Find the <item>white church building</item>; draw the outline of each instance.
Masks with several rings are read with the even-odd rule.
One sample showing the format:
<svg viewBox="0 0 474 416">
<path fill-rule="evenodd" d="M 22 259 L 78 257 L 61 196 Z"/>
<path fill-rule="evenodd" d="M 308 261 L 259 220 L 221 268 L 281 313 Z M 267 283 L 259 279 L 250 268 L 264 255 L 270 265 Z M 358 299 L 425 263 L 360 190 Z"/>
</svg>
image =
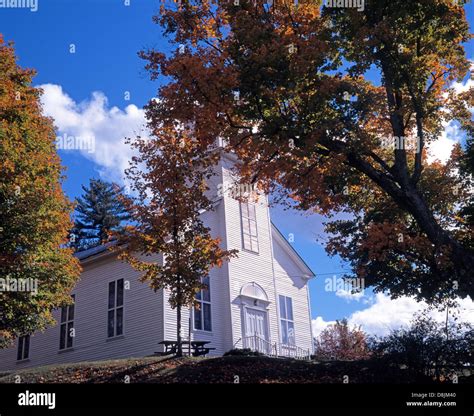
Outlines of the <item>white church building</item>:
<svg viewBox="0 0 474 416">
<path fill-rule="evenodd" d="M 267 197 L 261 196 L 254 202 L 241 202 L 228 192 L 223 192 L 213 211 L 203 213 L 203 218 L 215 237 L 219 235 L 223 249 L 239 249 L 238 256 L 212 270 L 206 281 L 208 288 L 197 295 L 200 307 L 193 310 L 183 309 L 183 339 L 188 339 L 190 325 L 191 340 L 208 341 L 209 355 L 221 355 L 234 348 L 249 348 L 270 355 L 303 358 L 309 356 L 313 350 L 310 304 L 308 282 L 315 275 L 271 221 Z M 116 258 L 117 254 L 102 246 L 77 253 L 83 268 L 82 276 L 71 293 L 75 304 L 55 311 L 56 326 L 18 339 L 11 348 L 0 350 L 0 370 L 11 370 L 60 363 L 149 356 L 164 350 L 161 341 L 176 340 L 176 311 L 169 306 L 167 290 L 155 292 L 145 283 L 139 283 L 139 273 Z M 231 168 L 235 162 L 232 155 L 224 155 L 211 182 L 217 193 L 232 182 Z"/>
</svg>

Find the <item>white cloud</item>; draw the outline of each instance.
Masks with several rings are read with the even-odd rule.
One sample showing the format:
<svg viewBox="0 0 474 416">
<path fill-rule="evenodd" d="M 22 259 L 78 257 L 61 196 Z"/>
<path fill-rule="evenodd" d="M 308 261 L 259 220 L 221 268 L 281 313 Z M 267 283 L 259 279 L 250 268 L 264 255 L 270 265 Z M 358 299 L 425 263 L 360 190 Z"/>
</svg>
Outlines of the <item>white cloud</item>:
<svg viewBox="0 0 474 416">
<path fill-rule="evenodd" d="M 358 302 L 369 303 L 369 296 L 366 295 L 364 279 L 345 279 L 341 277 L 338 278 L 336 274 L 331 277 L 327 277 L 324 282 L 325 284 L 324 290 L 327 292 L 334 292 L 337 297 L 343 299 L 347 302 L 357 301 Z"/>
<path fill-rule="evenodd" d="M 428 155 L 428 162 L 431 163 L 435 160 L 438 160 L 445 164 L 449 158 L 454 145 L 460 142 L 465 133 L 459 128 L 459 124 L 456 122 L 451 122 L 447 123 L 443 123 L 444 129 L 442 135 L 438 139 L 427 145 Z M 474 87 L 474 80 L 470 78 L 464 83 L 457 82 L 453 83 L 452 87 L 457 94 L 468 91 L 470 88 Z M 474 108 L 471 108 L 471 113 L 474 113 Z M 472 71 L 474 71 L 474 60 L 472 66 L 473 67 Z"/>
<path fill-rule="evenodd" d="M 360 326 L 367 333 L 375 335 L 385 335 L 389 333 L 391 329 L 396 329 L 408 324 L 411 320 L 416 312 L 422 309 L 425 305 L 418 303 L 414 299 L 407 297 L 403 297 L 393 300 L 388 296 L 380 293 L 375 296 L 375 302 L 366 309 L 354 312 L 349 319 L 350 324 Z"/>
<path fill-rule="evenodd" d="M 472 87 L 474 86 L 474 79 L 470 77 L 465 83 L 458 82 L 454 82 L 452 86 L 457 94 L 462 93 L 467 91 Z M 474 60 L 472 60 L 471 63 L 471 74 L 474 73 Z"/>
<path fill-rule="evenodd" d="M 77 150 L 85 157 L 93 161 L 102 168 L 101 175 L 109 180 L 122 181 L 124 169 L 128 168 L 128 163 L 132 155 L 132 149 L 123 141 L 127 137 L 134 137 L 144 131 L 145 116 L 143 110 L 132 104 L 128 105 L 123 111 L 115 106 L 109 108 L 107 97 L 101 92 L 93 92 L 90 100 L 77 103 L 64 91 L 60 85 L 50 84 L 39 85 L 44 91 L 41 101 L 42 101 L 44 114 L 53 118 L 58 131 L 58 136 L 85 137 L 94 137 L 94 150 L 87 149 Z"/>
<path fill-rule="evenodd" d="M 449 123 L 444 123 L 444 130 L 439 138 L 431 143 L 427 145 L 428 153 L 428 162 L 431 163 L 436 160 L 446 163 L 450 156 L 454 145 L 459 142 L 462 136 L 462 132 L 454 121 Z"/>
<path fill-rule="evenodd" d="M 313 336 L 316 337 L 326 328 L 330 325 L 335 324 L 336 321 L 324 321 L 324 319 L 320 316 L 316 317 L 318 318 L 312 320 L 312 326 Z"/>
<path fill-rule="evenodd" d="M 364 291 L 353 293 L 352 294 L 352 290 L 344 289 L 338 289 L 335 293 L 336 296 L 346 300 L 347 301 L 359 301 L 366 297 L 365 296 Z"/>
<path fill-rule="evenodd" d="M 386 335 L 392 330 L 397 329 L 403 326 L 408 326 L 416 313 L 424 309 L 427 305 L 423 302 L 418 302 L 414 299 L 409 297 L 401 297 L 393 300 L 387 295 L 378 292 L 373 300 L 372 304 L 367 308 L 362 310 L 356 311 L 349 316 L 348 321 L 349 325 L 359 327 L 368 334 L 381 336 Z M 459 320 L 462 322 L 468 322 L 474 325 L 474 303 L 471 299 L 468 298 L 459 300 L 460 308 Z M 329 325 L 334 323 L 334 321 L 325 321 L 320 315 L 312 321 L 313 327 L 313 334 L 316 336 Z M 445 311 L 434 311 L 429 315 L 438 322 L 442 322 L 446 319 Z"/>
</svg>

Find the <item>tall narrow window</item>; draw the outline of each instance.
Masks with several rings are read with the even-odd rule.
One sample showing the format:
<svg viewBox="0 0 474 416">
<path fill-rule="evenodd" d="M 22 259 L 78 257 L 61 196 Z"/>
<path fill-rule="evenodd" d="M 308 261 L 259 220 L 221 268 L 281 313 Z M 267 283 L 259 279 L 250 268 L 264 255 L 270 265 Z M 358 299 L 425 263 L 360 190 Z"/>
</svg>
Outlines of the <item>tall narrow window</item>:
<svg viewBox="0 0 474 416">
<path fill-rule="evenodd" d="M 281 330 L 281 342 L 286 345 L 295 345 L 294 322 L 293 316 L 293 312 L 292 299 L 289 297 L 279 295 L 280 318 Z"/>
<path fill-rule="evenodd" d="M 120 280 L 109 282 L 108 307 L 108 337 L 118 336 L 123 334 L 123 316 L 124 294 L 124 279 L 118 279 Z"/>
<path fill-rule="evenodd" d="M 258 253 L 259 248 L 258 245 L 257 224 L 256 221 L 256 211 L 255 204 L 248 202 L 240 202 L 241 210 L 242 231 L 243 239 L 243 248 Z"/>
<path fill-rule="evenodd" d="M 30 337 L 30 335 L 27 335 L 19 337 L 18 342 L 17 360 L 24 360 L 28 358 L 29 358 Z"/>
<path fill-rule="evenodd" d="M 75 302 L 75 295 L 72 295 L 73 304 L 65 306 L 61 308 L 60 338 L 60 344 L 59 349 L 61 350 L 69 348 L 72 348 L 73 344 L 74 332 L 74 324 Z"/>
<path fill-rule="evenodd" d="M 194 329 L 199 330 L 212 331 L 211 314 L 210 283 L 208 275 L 202 279 L 202 283 L 206 285 L 206 289 L 200 290 L 196 295 L 196 302 L 194 310 Z"/>
</svg>

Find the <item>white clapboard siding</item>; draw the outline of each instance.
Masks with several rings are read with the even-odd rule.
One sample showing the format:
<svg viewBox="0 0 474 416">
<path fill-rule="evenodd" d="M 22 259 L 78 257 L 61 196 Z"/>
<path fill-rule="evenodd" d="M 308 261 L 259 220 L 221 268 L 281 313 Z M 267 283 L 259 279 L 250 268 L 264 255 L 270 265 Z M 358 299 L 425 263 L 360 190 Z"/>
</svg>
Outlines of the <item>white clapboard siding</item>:
<svg viewBox="0 0 474 416">
<path fill-rule="evenodd" d="M 308 287 L 307 281 L 313 274 L 271 222 L 267 198 L 262 195 L 256 205 L 256 215 L 259 251 L 255 253 L 243 249 L 240 202 L 227 193 L 219 198 L 219 184 L 232 182 L 231 169 L 235 160 L 229 156 L 224 156 L 216 169 L 216 175 L 209 181 L 209 194 L 217 196 L 214 210 L 202 214 L 204 222 L 211 230 L 212 236 L 221 238 L 221 246 L 225 249 L 239 249 L 238 257 L 211 271 L 210 278 L 212 331 L 195 330 L 192 323 L 191 339 L 210 341 L 211 355 L 220 355 L 235 347 L 241 348 L 245 325 L 243 321 L 245 307 L 263 308 L 267 314 L 268 341 L 281 343 L 278 295 L 291 296 L 293 303 L 296 345 L 302 348 L 312 350 L 312 341 Z M 146 356 L 164 350 L 157 342 L 176 339 L 176 310 L 170 307 L 168 290 L 152 291 L 147 284 L 138 281 L 139 274 L 127 264 L 117 260 L 114 254 L 100 253 L 82 261 L 83 273 L 72 293 L 76 295 L 74 327 L 76 331 L 73 349 L 59 352 L 59 325 L 31 336 L 30 359 L 20 362 L 16 361 L 17 346 L 0 351 L 0 370 L 12 370 L 48 364 Z M 124 335 L 113 339 L 107 339 L 108 283 L 121 278 L 129 282 L 131 288 L 124 293 Z M 265 291 L 268 300 L 261 304 L 256 299 L 247 299 L 241 295 L 242 288 L 253 281 Z M 182 312 L 182 336 L 188 338 L 189 310 L 185 307 Z M 155 256 L 152 260 L 161 261 L 161 256 Z M 54 315 L 59 320 L 59 310 Z"/>
<path fill-rule="evenodd" d="M 101 259 L 95 259 L 91 264 L 85 264 L 81 278 L 72 292 L 75 296 L 75 317 L 74 321 L 75 335 L 73 348 L 66 351 L 59 351 L 59 324 L 41 333 L 36 333 L 31 336 L 29 360 L 16 362 L 17 346 L 0 351 L 0 370 L 9 370 L 56 363 L 85 361 L 127 357 L 139 357 L 153 354 L 157 349 L 157 343 L 163 339 L 163 293 L 156 293 L 145 284 L 138 282 L 138 274 L 129 265 L 117 260 L 115 256 L 107 255 Z M 124 291 L 124 335 L 113 339 L 107 338 L 108 286 L 109 282 L 121 278 L 130 283 L 130 289 Z M 57 322 L 60 322 L 60 310 L 54 313 Z"/>
<path fill-rule="evenodd" d="M 269 301 L 268 312 L 270 339 L 278 338 L 279 331 L 276 306 L 275 285 L 273 273 L 271 242 L 271 232 L 267 199 L 262 195 L 256 205 L 256 216 L 259 251 L 255 253 L 243 249 L 240 202 L 226 194 L 225 201 L 225 212 L 227 236 L 227 249 L 239 249 L 239 257 L 231 261 L 228 266 L 230 278 L 230 299 L 232 322 L 232 331 L 233 343 L 239 346 L 239 341 L 243 336 L 242 310 L 240 294 L 242 288 L 246 283 L 254 282 L 260 285 L 268 295 Z M 229 167 L 224 172 L 224 178 L 230 181 Z"/>
<path fill-rule="evenodd" d="M 268 317 L 269 341 L 281 343 L 279 311 L 278 306 L 278 295 L 292 297 L 294 312 L 296 346 L 312 351 L 312 337 L 309 298 L 307 280 L 314 275 L 271 223 L 269 214 L 268 201 L 266 197 L 260 196 L 256 206 L 257 231 L 259 248 L 258 253 L 248 251 L 243 249 L 240 203 L 229 195 L 224 198 L 227 249 L 239 249 L 239 257 L 228 264 L 231 317 L 232 341 L 235 346 L 241 347 L 245 323 L 241 322 L 244 316 L 242 301 L 240 294 L 243 286 L 254 281 L 267 293 L 269 303 L 266 308 Z M 224 181 L 232 182 L 232 166 L 235 162 L 230 158 L 223 157 L 222 164 Z M 305 274 L 307 278 L 300 277 Z"/>
<path fill-rule="evenodd" d="M 194 329 L 193 311 L 191 314 L 191 340 L 210 341 L 209 347 L 216 348 L 208 355 L 221 355 L 231 348 L 230 326 L 230 314 L 228 290 L 228 278 L 227 265 L 225 264 L 220 268 L 211 269 L 210 278 L 211 314 L 211 321 L 212 331 L 207 331 Z M 213 237 L 219 237 L 222 241 L 225 234 L 225 226 L 223 214 L 224 210 L 224 205 L 220 203 L 216 205 L 214 212 L 203 213 L 203 220 L 206 226 L 210 228 Z M 176 309 L 171 308 L 168 301 L 168 292 L 166 289 L 165 294 L 165 339 L 175 340 L 177 336 L 176 325 Z M 183 308 L 182 313 L 182 329 L 181 333 L 184 339 L 188 339 L 189 335 L 189 308 Z M 224 240 L 221 246 L 225 246 Z"/>
<path fill-rule="evenodd" d="M 308 289 L 307 278 L 302 277 L 302 271 L 288 255 L 285 251 L 280 239 L 274 238 L 273 243 L 274 251 L 276 286 L 278 294 L 292 298 L 295 329 L 295 342 L 297 346 L 312 351 L 313 347 L 310 306 L 308 300 Z"/>
</svg>

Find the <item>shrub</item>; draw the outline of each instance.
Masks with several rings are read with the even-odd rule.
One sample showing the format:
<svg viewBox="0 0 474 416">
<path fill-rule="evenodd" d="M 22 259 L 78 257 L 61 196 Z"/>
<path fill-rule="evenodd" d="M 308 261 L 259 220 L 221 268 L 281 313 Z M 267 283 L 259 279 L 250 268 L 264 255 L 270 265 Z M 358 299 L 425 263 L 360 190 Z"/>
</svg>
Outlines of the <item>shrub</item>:
<svg viewBox="0 0 474 416">
<path fill-rule="evenodd" d="M 386 337 L 371 340 L 371 348 L 375 356 L 381 359 L 389 365 L 395 365 L 405 369 L 413 375 L 422 375 L 434 377 L 439 381 L 452 378 L 454 374 L 457 374 L 473 365 L 473 358 L 472 353 L 474 342 L 474 330 L 471 324 L 463 323 L 458 323 L 456 319 L 443 323 L 437 322 L 430 317 L 427 309 L 414 317 L 409 328 L 403 328 L 393 331 Z"/>
<path fill-rule="evenodd" d="M 257 351 L 254 351 L 248 348 L 243 348 L 245 349 L 232 349 L 228 351 L 223 355 L 226 356 L 262 356 L 265 355 Z"/>
<path fill-rule="evenodd" d="M 323 330 L 319 337 L 315 339 L 315 353 L 312 358 L 319 361 L 336 360 L 357 360 L 369 358 L 370 354 L 366 339 L 366 334 L 358 328 L 355 327 L 351 329 L 348 324 L 347 320 L 339 321 Z"/>
</svg>

